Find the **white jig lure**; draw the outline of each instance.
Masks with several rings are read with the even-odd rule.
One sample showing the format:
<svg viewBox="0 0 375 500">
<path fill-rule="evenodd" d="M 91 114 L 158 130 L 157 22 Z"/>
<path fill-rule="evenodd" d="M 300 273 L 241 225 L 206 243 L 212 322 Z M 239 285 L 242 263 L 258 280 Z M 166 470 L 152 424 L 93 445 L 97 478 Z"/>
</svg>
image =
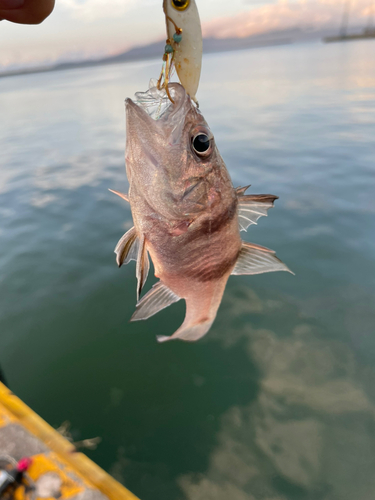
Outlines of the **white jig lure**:
<svg viewBox="0 0 375 500">
<path fill-rule="evenodd" d="M 178 76 L 182 85 L 190 96 L 195 102 L 201 73 L 202 55 L 202 35 L 199 15 L 195 0 L 163 0 L 163 8 L 166 18 L 166 23 L 168 40 L 165 50 L 166 55 L 170 54 Z M 168 72 L 170 68 L 171 64 L 166 68 L 167 80 L 169 76 Z"/>
</svg>

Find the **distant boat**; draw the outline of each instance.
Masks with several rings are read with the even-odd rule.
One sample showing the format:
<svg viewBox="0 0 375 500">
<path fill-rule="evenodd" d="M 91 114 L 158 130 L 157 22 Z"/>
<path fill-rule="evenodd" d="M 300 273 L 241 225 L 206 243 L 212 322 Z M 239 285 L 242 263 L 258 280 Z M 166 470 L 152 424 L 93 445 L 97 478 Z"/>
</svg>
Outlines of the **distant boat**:
<svg viewBox="0 0 375 500">
<path fill-rule="evenodd" d="M 334 42 L 348 41 L 362 39 L 366 39 L 375 38 L 374 15 L 374 0 L 373 1 L 370 10 L 367 27 L 363 31 L 359 33 L 348 34 L 347 32 L 349 19 L 350 4 L 350 0 L 346 0 L 344 8 L 343 16 L 339 35 L 335 36 L 331 36 L 323 38 L 323 41 L 327 43 Z"/>
</svg>

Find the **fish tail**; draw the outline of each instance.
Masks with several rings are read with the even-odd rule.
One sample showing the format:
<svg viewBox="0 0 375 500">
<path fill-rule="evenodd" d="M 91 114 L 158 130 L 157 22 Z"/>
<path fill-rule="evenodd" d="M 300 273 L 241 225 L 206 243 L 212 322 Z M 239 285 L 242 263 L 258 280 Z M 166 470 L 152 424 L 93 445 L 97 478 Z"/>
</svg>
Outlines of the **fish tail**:
<svg viewBox="0 0 375 500">
<path fill-rule="evenodd" d="M 208 332 L 216 317 L 217 311 L 219 307 L 228 277 L 228 276 L 218 281 L 203 285 L 200 291 L 194 289 L 194 295 L 190 297 L 186 297 L 186 314 L 184 322 L 176 332 L 170 336 L 157 336 L 158 342 L 163 342 L 178 339 L 191 342 L 196 341 L 202 337 Z"/>
<path fill-rule="evenodd" d="M 192 342 L 198 340 L 206 334 L 210 328 L 215 318 L 211 319 L 208 319 L 197 324 L 186 324 L 186 320 L 182 325 L 172 336 L 157 336 L 157 342 L 164 342 L 170 340 L 178 339 Z"/>
</svg>

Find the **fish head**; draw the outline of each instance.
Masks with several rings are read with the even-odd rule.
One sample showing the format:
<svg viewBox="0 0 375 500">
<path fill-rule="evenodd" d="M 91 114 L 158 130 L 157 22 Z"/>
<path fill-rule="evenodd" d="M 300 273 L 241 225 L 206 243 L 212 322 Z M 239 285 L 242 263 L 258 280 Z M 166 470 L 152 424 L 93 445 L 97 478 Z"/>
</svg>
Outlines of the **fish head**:
<svg viewBox="0 0 375 500">
<path fill-rule="evenodd" d="M 182 219 L 189 215 L 203 212 L 219 203 L 225 187 L 233 191 L 229 175 L 215 143 L 214 137 L 203 116 L 179 83 L 169 84 L 169 91 L 174 101 L 158 120 L 153 119 L 147 112 L 130 99 L 126 99 L 127 123 L 126 163 L 130 187 L 129 196 L 144 197 L 149 205 L 158 213 L 169 218 Z"/>
</svg>

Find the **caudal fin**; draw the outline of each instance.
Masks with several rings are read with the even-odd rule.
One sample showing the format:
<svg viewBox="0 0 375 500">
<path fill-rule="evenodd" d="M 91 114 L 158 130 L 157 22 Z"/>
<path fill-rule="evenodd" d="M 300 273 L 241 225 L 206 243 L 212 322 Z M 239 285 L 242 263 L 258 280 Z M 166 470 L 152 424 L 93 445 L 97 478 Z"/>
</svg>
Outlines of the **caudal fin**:
<svg viewBox="0 0 375 500">
<path fill-rule="evenodd" d="M 215 319 L 222 297 L 228 277 L 229 276 L 225 276 L 218 281 L 214 281 L 203 283 L 194 287 L 189 295 L 185 298 L 186 302 L 186 315 L 183 323 L 177 331 L 172 336 L 157 336 L 158 343 L 176 339 L 193 342 L 203 337 L 209 330 Z"/>
<path fill-rule="evenodd" d="M 157 336 L 157 342 L 163 342 L 171 340 L 178 339 L 191 342 L 199 340 L 202 337 L 208 332 L 215 318 L 211 319 L 208 319 L 197 324 L 193 325 L 186 325 L 185 322 L 182 325 L 172 336 Z"/>
</svg>

